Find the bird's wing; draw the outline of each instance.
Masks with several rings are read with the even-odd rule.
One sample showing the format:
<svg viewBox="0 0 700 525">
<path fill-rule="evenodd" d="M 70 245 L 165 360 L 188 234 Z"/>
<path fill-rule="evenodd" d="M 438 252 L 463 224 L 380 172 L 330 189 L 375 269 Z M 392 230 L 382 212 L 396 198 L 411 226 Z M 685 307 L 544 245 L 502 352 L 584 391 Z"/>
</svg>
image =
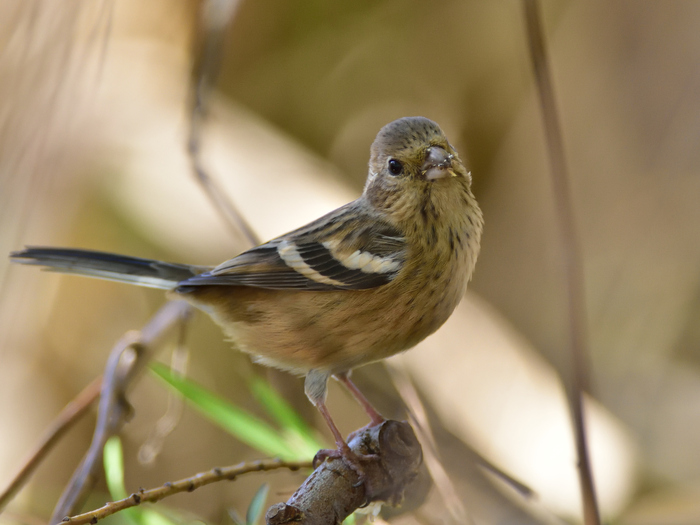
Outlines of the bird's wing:
<svg viewBox="0 0 700 525">
<path fill-rule="evenodd" d="M 369 289 L 389 283 L 400 270 L 405 259 L 406 241 L 397 229 L 379 218 L 371 216 L 356 206 L 348 205 L 302 228 L 247 251 L 207 272 L 179 283 L 178 291 L 186 292 L 190 286 L 213 285 L 239 285 L 282 290 L 286 289 L 307 290 Z"/>
</svg>

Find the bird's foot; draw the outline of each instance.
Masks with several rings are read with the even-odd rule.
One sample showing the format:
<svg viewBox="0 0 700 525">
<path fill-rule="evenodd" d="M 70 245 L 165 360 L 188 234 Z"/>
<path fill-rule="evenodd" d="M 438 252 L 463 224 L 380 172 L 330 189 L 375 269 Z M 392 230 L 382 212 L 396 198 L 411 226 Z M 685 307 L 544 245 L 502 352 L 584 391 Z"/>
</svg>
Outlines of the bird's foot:
<svg viewBox="0 0 700 525">
<path fill-rule="evenodd" d="M 365 484 L 365 494 L 371 494 L 371 488 L 364 469 L 363 464 L 373 461 L 378 461 L 380 457 L 376 454 L 358 454 L 351 450 L 346 442 L 338 443 L 338 449 L 323 449 L 317 452 L 313 461 L 313 467 L 315 468 L 322 464 L 325 460 L 333 460 L 337 459 L 342 460 L 345 465 L 357 475 L 358 480 L 353 486 L 358 487 Z"/>
</svg>

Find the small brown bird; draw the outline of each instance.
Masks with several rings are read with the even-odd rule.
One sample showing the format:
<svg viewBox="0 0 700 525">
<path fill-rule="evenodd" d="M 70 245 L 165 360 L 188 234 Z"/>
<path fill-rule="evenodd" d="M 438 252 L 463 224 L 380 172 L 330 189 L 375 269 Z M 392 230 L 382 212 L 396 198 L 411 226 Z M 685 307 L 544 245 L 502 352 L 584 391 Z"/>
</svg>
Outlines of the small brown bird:
<svg viewBox="0 0 700 525">
<path fill-rule="evenodd" d="M 357 466 L 357 462 L 324 405 L 328 378 L 332 375 L 348 387 L 376 425 L 384 420 L 349 379 L 350 370 L 409 349 L 434 332 L 447 320 L 465 293 L 477 259 L 483 223 L 482 213 L 471 191 L 471 176 L 437 124 L 423 117 L 412 117 L 396 120 L 381 129 L 371 147 L 368 177 L 361 197 L 303 227 L 251 249 L 214 268 L 176 264 L 93 251 L 34 247 L 10 254 L 14 262 L 41 265 L 53 270 L 167 289 L 171 298 L 185 300 L 209 314 L 232 339 L 237 347 L 264 364 L 305 375 L 305 393 L 320 410 L 335 438 L 339 454 Z"/>
</svg>

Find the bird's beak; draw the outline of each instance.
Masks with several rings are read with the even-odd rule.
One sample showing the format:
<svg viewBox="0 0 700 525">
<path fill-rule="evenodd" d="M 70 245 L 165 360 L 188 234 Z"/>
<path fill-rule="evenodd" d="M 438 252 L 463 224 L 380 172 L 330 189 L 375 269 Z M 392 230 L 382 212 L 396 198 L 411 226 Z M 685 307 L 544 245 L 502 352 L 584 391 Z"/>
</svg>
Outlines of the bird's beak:
<svg viewBox="0 0 700 525">
<path fill-rule="evenodd" d="M 424 162 L 421 168 L 423 174 L 426 180 L 434 180 L 444 178 L 457 176 L 452 167 L 453 155 L 449 153 L 443 148 L 439 146 L 432 146 L 427 149 L 427 154 Z"/>
</svg>

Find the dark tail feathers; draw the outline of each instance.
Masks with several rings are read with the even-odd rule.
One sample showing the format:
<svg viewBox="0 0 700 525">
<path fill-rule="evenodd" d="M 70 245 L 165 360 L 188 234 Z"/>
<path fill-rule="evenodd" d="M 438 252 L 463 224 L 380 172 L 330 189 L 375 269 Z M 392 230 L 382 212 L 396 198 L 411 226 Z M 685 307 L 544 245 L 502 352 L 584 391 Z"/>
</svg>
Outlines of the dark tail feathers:
<svg viewBox="0 0 700 525">
<path fill-rule="evenodd" d="M 11 260 L 16 263 L 43 266 L 48 270 L 57 272 L 74 274 L 129 283 L 152 288 L 171 289 L 179 282 L 211 269 L 207 267 L 177 264 L 90 250 L 37 247 L 27 247 L 26 250 L 10 253 Z"/>
</svg>

